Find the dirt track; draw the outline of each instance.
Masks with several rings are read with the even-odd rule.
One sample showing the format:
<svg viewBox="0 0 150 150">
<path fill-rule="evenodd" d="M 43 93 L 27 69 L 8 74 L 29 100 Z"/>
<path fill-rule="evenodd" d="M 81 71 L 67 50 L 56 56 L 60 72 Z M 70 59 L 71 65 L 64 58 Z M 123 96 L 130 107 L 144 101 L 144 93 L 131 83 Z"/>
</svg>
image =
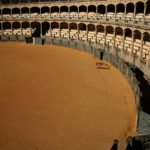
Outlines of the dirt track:
<svg viewBox="0 0 150 150">
<path fill-rule="evenodd" d="M 134 98 L 132 92 L 128 83 L 121 73 L 117 69 L 112 66 L 109 70 L 105 69 L 101 70 L 96 69 L 95 63 L 97 59 L 87 53 L 70 48 L 51 45 L 40 46 L 36 45 L 27 45 L 23 43 L 13 43 L 1 42 L 0 45 L 0 150 L 109 150 L 113 139 L 116 138 L 123 142 L 127 135 L 134 134 L 135 122 L 135 111 Z"/>
</svg>

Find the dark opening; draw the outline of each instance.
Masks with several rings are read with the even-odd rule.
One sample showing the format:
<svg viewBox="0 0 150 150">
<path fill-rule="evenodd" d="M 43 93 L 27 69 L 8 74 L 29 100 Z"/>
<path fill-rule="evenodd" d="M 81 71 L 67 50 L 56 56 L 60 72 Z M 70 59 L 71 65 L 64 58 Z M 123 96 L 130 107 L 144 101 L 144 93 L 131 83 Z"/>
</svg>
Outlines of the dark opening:
<svg viewBox="0 0 150 150">
<path fill-rule="evenodd" d="M 30 28 L 30 23 L 28 22 L 22 22 L 22 28 L 27 29 L 25 28 Z"/>
<path fill-rule="evenodd" d="M 126 7 L 126 12 L 129 13 L 133 13 L 134 11 L 134 4 L 132 3 L 128 3 Z"/>
<path fill-rule="evenodd" d="M 51 6 L 51 11 L 52 13 L 57 12 L 59 12 L 59 7 L 55 6 L 53 6 L 52 8 Z"/>
<path fill-rule="evenodd" d="M 77 29 L 77 24 L 75 23 L 71 23 L 70 25 L 70 29 L 78 30 Z"/>
<path fill-rule="evenodd" d="M 122 12 L 124 13 L 125 12 L 125 8 L 124 4 L 118 4 L 117 7 L 117 13 Z"/>
<path fill-rule="evenodd" d="M 86 24 L 82 23 L 80 23 L 79 26 L 79 30 L 86 30 Z"/>
<path fill-rule="evenodd" d="M 136 14 L 140 13 L 144 13 L 144 3 L 143 2 L 139 2 L 137 3 L 136 4 Z"/>
<path fill-rule="evenodd" d="M 21 10 L 21 14 L 29 14 L 29 8 L 25 7 L 24 6 Z"/>
<path fill-rule="evenodd" d="M 18 8 L 13 8 L 12 10 L 12 14 L 20 14 L 20 9 Z"/>
<path fill-rule="evenodd" d="M 115 12 L 115 6 L 111 4 L 107 6 L 107 12 Z"/>
<path fill-rule="evenodd" d="M 86 6 L 82 5 L 79 7 L 79 12 L 87 12 L 87 10 Z"/>
<path fill-rule="evenodd" d="M 103 14 L 105 14 L 106 8 L 104 5 L 99 5 L 98 8 L 98 13 Z"/>
<path fill-rule="evenodd" d="M 50 27 L 49 23 L 47 22 L 43 22 L 42 25 L 42 35 L 45 35 L 49 29 Z"/>
<path fill-rule="evenodd" d="M 88 6 L 88 12 L 96 12 L 96 6 L 92 5 Z"/>
<path fill-rule="evenodd" d="M 21 27 L 19 22 L 13 22 L 12 25 L 12 29 L 19 29 Z"/>
<path fill-rule="evenodd" d="M 76 6 L 71 6 L 70 8 L 70 12 L 78 12 L 78 7 Z"/>
<path fill-rule="evenodd" d="M 35 28 L 35 30 L 33 34 L 32 33 L 32 37 L 40 37 L 41 32 L 40 27 L 40 23 L 38 22 L 32 22 L 31 24 L 31 28 Z"/>
<path fill-rule="evenodd" d="M 4 22 L 3 25 L 3 29 L 11 29 L 11 23 L 9 22 Z"/>
<path fill-rule="evenodd" d="M 49 13 L 50 12 L 50 8 L 46 6 L 45 6 L 41 8 L 41 13 Z"/>
<path fill-rule="evenodd" d="M 67 6 L 64 6 L 60 7 L 60 12 L 68 12 L 68 7 Z"/>
<path fill-rule="evenodd" d="M 9 8 L 6 8 L 2 9 L 2 14 L 11 14 L 11 10 Z"/>
</svg>

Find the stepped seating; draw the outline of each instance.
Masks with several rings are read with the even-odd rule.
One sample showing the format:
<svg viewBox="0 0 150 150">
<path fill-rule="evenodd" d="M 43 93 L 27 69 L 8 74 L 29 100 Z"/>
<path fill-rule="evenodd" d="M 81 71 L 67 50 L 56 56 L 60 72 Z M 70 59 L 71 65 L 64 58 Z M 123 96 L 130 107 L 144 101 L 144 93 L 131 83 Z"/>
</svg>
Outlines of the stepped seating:
<svg viewBox="0 0 150 150">
<path fill-rule="evenodd" d="M 124 50 L 128 52 L 132 52 L 132 38 L 130 37 L 126 37 L 125 39 Z"/>
<path fill-rule="evenodd" d="M 83 30 L 79 31 L 79 40 L 86 41 L 87 39 L 87 31 L 81 31 Z"/>
<path fill-rule="evenodd" d="M 12 35 L 12 29 L 6 29 L 4 30 L 3 31 L 3 35 Z"/>
<path fill-rule="evenodd" d="M 95 42 L 95 38 L 96 34 L 95 31 L 89 31 L 88 34 L 88 41 L 93 42 Z"/>
<path fill-rule="evenodd" d="M 21 14 L 21 18 L 23 19 L 27 19 L 31 17 L 30 16 L 29 14 Z"/>
<path fill-rule="evenodd" d="M 122 49 L 123 44 L 122 37 L 123 36 L 117 35 L 116 34 L 115 43 L 115 47 L 121 49 Z"/>
<path fill-rule="evenodd" d="M 50 14 L 46 12 L 47 13 L 43 13 L 41 14 L 41 18 L 43 18 L 48 19 L 50 16 Z"/>
<path fill-rule="evenodd" d="M 71 29 L 70 32 L 70 38 L 73 39 L 77 39 L 78 32 L 76 31 L 78 30 Z"/>
<path fill-rule="evenodd" d="M 141 44 L 141 40 L 137 39 L 135 39 L 133 46 L 133 52 L 135 55 L 140 56 Z"/>
<path fill-rule="evenodd" d="M 20 14 L 13 14 L 12 17 L 13 19 L 18 20 L 16 19 L 21 19 L 21 18 Z"/>
<path fill-rule="evenodd" d="M 126 16 L 126 22 L 132 23 L 133 22 L 134 14 L 135 13 L 127 13 Z"/>
<path fill-rule="evenodd" d="M 106 39 L 106 44 L 110 46 L 113 46 L 114 42 L 114 34 L 108 34 L 107 32 Z"/>
<path fill-rule="evenodd" d="M 148 14 L 145 16 L 145 20 L 146 24 L 150 25 L 150 14 Z"/>
<path fill-rule="evenodd" d="M 60 18 L 64 19 L 69 18 L 69 16 L 68 12 L 61 12 L 60 14 Z"/>
<path fill-rule="evenodd" d="M 88 15 L 88 19 L 95 20 L 96 20 L 96 13 L 94 12 L 89 12 Z"/>
<path fill-rule="evenodd" d="M 143 22 L 144 14 L 140 13 L 136 15 L 135 18 L 136 23 L 142 24 Z"/>
<path fill-rule="evenodd" d="M 107 15 L 107 20 L 112 21 L 116 20 L 115 19 L 115 13 L 113 12 L 108 12 Z"/>
<path fill-rule="evenodd" d="M 101 14 L 97 13 L 97 19 L 100 20 L 105 20 L 105 16 L 107 16 L 105 14 Z"/>
<path fill-rule="evenodd" d="M 59 29 L 52 29 L 52 37 L 57 37 L 58 39 L 59 35 Z"/>
<path fill-rule="evenodd" d="M 46 32 L 45 36 L 49 36 L 49 38 L 51 34 L 50 29 Z"/>
<path fill-rule="evenodd" d="M 40 17 L 40 14 L 38 13 L 31 13 L 30 16 L 30 18 L 35 19 Z"/>
<path fill-rule="evenodd" d="M 53 12 L 55 13 L 51 13 L 51 18 L 55 18 L 53 19 L 58 18 L 59 18 L 59 13 L 57 12 Z"/>
<path fill-rule="evenodd" d="M 143 59 L 145 60 L 148 59 L 149 53 L 150 47 L 149 49 L 150 45 L 150 41 L 144 41 L 143 45 L 142 58 Z"/>
<path fill-rule="evenodd" d="M 22 29 L 20 28 L 18 29 L 13 29 L 13 35 L 22 35 Z"/>
<path fill-rule="evenodd" d="M 104 44 L 105 34 L 104 33 L 98 32 L 97 35 L 97 41 L 96 42 L 100 44 Z"/>
<path fill-rule="evenodd" d="M 79 19 L 87 19 L 87 13 L 85 12 L 80 12 L 79 15 Z"/>
<path fill-rule="evenodd" d="M 3 35 L 3 30 L 0 30 L 0 36 Z"/>
<path fill-rule="evenodd" d="M 9 20 L 13 17 L 11 15 L 5 14 L 3 16 L 4 21 L 5 20 Z"/>
<path fill-rule="evenodd" d="M 124 22 L 124 13 L 120 12 L 121 13 L 117 13 L 116 16 L 116 21 L 119 21 Z"/>
<path fill-rule="evenodd" d="M 78 13 L 76 12 L 70 12 L 70 18 L 73 19 L 78 19 Z"/>
<path fill-rule="evenodd" d="M 22 29 L 22 34 L 25 36 L 31 36 L 31 34 L 32 32 L 30 31 L 34 29 L 28 28 L 25 29 Z"/>
<path fill-rule="evenodd" d="M 60 33 L 61 33 L 61 37 L 64 38 L 69 38 L 69 29 L 62 29 Z"/>
</svg>

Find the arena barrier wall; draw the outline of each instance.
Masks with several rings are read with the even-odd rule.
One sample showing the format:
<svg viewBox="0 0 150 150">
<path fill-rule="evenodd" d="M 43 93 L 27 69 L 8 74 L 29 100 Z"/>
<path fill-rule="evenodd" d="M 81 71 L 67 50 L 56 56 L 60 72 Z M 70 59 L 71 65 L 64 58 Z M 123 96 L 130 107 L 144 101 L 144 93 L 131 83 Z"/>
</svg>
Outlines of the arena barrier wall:
<svg viewBox="0 0 150 150">
<path fill-rule="evenodd" d="M 131 70 L 133 69 L 131 65 L 131 64 L 126 63 L 123 59 L 119 57 L 115 51 L 113 54 L 111 49 L 110 51 L 110 47 L 103 48 L 100 46 L 92 44 L 85 42 L 85 43 L 83 42 L 71 40 L 67 40 L 56 38 L 47 38 L 41 39 L 37 38 L 37 43 L 40 43 L 41 45 L 41 41 L 44 40 L 46 44 L 47 43 L 50 43 L 60 45 L 68 46 L 82 50 L 83 50 L 86 52 L 91 53 L 91 54 L 99 59 L 103 59 L 107 61 L 108 61 L 122 72 L 128 81 L 134 93 L 135 97 L 135 102 L 137 110 L 137 124 L 136 128 L 137 132 L 141 133 L 142 134 L 150 134 L 150 115 L 142 111 L 140 104 L 141 94 L 141 93 L 138 80 L 137 79 L 134 72 Z M 33 41 L 32 37 L 26 37 L 26 43 L 33 43 Z M 9 37 L 7 36 L 1 36 L 1 40 L 5 41 L 9 41 Z"/>
</svg>

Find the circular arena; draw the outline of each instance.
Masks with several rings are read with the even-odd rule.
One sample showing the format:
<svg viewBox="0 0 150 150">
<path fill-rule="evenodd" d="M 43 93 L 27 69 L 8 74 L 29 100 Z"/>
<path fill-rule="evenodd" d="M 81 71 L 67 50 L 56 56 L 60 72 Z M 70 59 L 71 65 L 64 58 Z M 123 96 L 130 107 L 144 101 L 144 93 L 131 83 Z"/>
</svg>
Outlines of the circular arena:
<svg viewBox="0 0 150 150">
<path fill-rule="evenodd" d="M 147 150 L 150 145 L 150 103 L 149 99 L 150 83 L 150 0 L 126 0 L 121 2 L 117 0 L 112 1 L 108 0 L 92 0 L 78 1 L 72 0 L 68 1 L 46 0 L 0 0 L 0 69 L 1 67 L 0 82 L 1 95 L 0 102 L 0 138 L 2 138 L 0 145 L 0 149 L 35 149 L 70 150 L 85 149 L 89 150 L 94 149 L 122 149 L 135 148 L 139 147 L 139 150 Z"/>
</svg>

